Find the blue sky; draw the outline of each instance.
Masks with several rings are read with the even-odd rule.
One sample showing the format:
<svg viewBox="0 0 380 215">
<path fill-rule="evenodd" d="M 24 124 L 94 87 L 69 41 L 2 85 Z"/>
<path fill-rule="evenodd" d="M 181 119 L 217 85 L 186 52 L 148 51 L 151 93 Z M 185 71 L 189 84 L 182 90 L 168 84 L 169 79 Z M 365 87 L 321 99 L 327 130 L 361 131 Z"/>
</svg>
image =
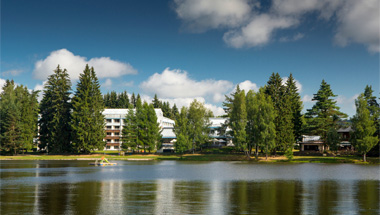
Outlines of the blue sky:
<svg viewBox="0 0 380 215">
<path fill-rule="evenodd" d="M 178 106 L 187 105 L 195 98 L 205 102 L 216 114 L 220 114 L 224 94 L 229 94 L 238 83 L 245 89 L 255 89 L 266 84 L 272 72 L 278 72 L 283 78 L 292 73 L 300 85 L 300 92 L 306 110 L 313 104 L 310 99 L 318 90 L 323 78 L 330 84 L 342 111 L 354 115 L 354 99 L 362 92 L 367 84 L 372 85 L 376 95 L 379 96 L 379 0 L 338 0 L 334 1 L 322 0 L 307 0 L 303 1 L 289 0 L 258 1 L 254 0 L 187 0 L 149 1 L 141 0 L 119 1 L 94 0 L 90 1 L 58 0 L 53 1 L 1 0 L 1 84 L 6 79 L 14 79 L 16 83 L 25 85 L 32 89 L 41 89 L 46 78 L 58 64 L 68 69 L 74 85 L 86 62 L 93 66 L 98 74 L 104 93 L 113 90 L 140 93 L 145 99 L 150 100 L 156 92 L 160 98 Z"/>
</svg>

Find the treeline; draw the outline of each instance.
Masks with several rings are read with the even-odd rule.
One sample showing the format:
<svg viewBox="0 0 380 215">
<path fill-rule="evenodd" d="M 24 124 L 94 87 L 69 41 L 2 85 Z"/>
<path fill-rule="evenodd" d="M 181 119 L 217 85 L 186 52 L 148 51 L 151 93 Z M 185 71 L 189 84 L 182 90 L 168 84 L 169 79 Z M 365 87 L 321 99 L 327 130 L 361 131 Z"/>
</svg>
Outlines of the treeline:
<svg viewBox="0 0 380 215">
<path fill-rule="evenodd" d="M 141 100 L 140 94 L 135 95 L 133 92 L 130 98 L 126 90 L 120 93 L 115 92 L 117 91 L 112 91 L 103 95 L 103 97 L 105 108 L 125 108 L 123 109 L 132 108 L 136 108 L 137 106 L 137 102 L 139 99 Z M 169 102 L 164 102 L 158 99 L 157 95 L 155 94 L 154 98 L 152 101 L 153 107 L 161 109 L 163 113 L 163 116 L 172 119 L 176 118 L 175 117 L 178 113 L 178 109 L 175 103 L 171 108 Z"/>
<path fill-rule="evenodd" d="M 228 133 L 232 138 L 233 142 L 237 148 L 245 152 L 246 156 L 251 156 L 254 148 L 256 158 L 260 149 L 267 156 L 281 150 L 290 160 L 293 156 L 293 150 L 294 144 L 302 138 L 301 134 L 314 135 L 319 135 L 324 143 L 330 146 L 330 149 L 336 150 L 341 140 L 336 130 L 342 127 L 352 126 L 353 132 L 350 140 L 357 151 L 363 155 L 365 160 L 366 154 L 379 142 L 379 121 L 380 109 L 375 96 L 372 95 L 373 91 L 370 86 L 366 86 L 364 93 L 360 95 L 356 101 L 356 115 L 351 118 L 352 123 L 343 123 L 347 115 L 339 111 L 339 107 L 336 104 L 335 95 L 328 84 L 323 79 L 318 92 L 313 96 L 314 106 L 303 115 L 302 112 L 302 102 L 295 81 L 291 73 L 285 84 L 278 73 L 273 73 L 264 87 L 260 88 L 258 92 L 250 91 L 246 92 L 238 87 L 234 93 L 226 97 L 224 104 L 228 119 L 225 128 L 228 126 L 232 130 Z"/>
<path fill-rule="evenodd" d="M 2 87 L 3 91 L 0 96 L 0 132 L 1 150 L 15 154 L 25 150 L 32 149 L 37 133 L 37 128 L 38 110 L 39 112 L 37 97 L 38 91 L 30 91 L 22 85 L 16 86 L 13 80 L 6 80 L 6 84 Z"/>
<path fill-rule="evenodd" d="M 146 102 L 142 103 L 141 99 L 139 96 L 136 101 L 136 108 L 134 109 L 130 105 L 128 112 L 124 121 L 124 125 L 122 131 L 122 147 L 124 151 L 130 150 L 139 152 L 143 148 L 145 153 L 147 149 L 149 151 L 160 148 L 161 138 L 162 138 L 160 125 L 157 121 L 157 117 L 154 108 L 153 104 L 149 104 Z"/>
</svg>

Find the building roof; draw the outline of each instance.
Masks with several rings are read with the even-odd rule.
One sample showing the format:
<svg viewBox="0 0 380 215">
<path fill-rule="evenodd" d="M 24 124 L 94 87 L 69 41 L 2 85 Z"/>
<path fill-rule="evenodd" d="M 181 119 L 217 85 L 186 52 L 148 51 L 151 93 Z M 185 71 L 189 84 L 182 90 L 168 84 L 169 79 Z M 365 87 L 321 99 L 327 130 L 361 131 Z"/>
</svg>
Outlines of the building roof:
<svg viewBox="0 0 380 215">
<path fill-rule="evenodd" d="M 353 130 L 351 126 L 350 126 L 346 128 L 341 128 L 336 131 L 339 133 L 352 132 Z"/>
</svg>

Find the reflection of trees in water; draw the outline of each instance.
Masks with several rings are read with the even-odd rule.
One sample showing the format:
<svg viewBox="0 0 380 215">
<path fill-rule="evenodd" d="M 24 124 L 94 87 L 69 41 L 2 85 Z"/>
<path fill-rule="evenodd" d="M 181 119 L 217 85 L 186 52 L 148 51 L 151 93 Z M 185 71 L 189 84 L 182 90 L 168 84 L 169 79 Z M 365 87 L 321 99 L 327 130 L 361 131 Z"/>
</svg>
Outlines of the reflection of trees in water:
<svg viewBox="0 0 380 215">
<path fill-rule="evenodd" d="M 239 181 L 235 182 L 228 183 L 228 191 L 229 197 L 230 213 L 237 214 L 300 214 L 301 212 L 300 207 L 301 183 L 296 181 L 278 181 L 256 182 Z"/>
<path fill-rule="evenodd" d="M 206 214 L 207 207 L 210 193 L 210 184 L 205 182 L 195 181 L 176 181 L 174 184 L 174 201 L 171 205 L 178 207 L 176 212 L 179 214 L 187 214 L 191 213 L 196 214 Z"/>
<path fill-rule="evenodd" d="M 37 201 L 39 202 L 38 207 L 38 213 L 41 214 L 61 214 L 65 212 L 66 208 L 69 204 L 69 200 L 70 194 L 69 190 L 71 185 L 68 183 L 46 183 L 48 184 L 43 184 L 39 185 L 38 196 L 39 200 Z"/>
<path fill-rule="evenodd" d="M 318 195 L 317 193 L 318 199 L 318 204 L 317 211 L 318 209 L 318 214 L 323 214 L 327 215 L 332 214 L 336 214 L 339 212 L 337 207 L 338 201 L 338 192 L 339 186 L 338 182 L 334 181 L 321 181 L 319 182 L 318 183 L 317 189 Z"/>
<path fill-rule="evenodd" d="M 371 180 L 367 180 L 369 181 L 359 181 L 355 184 L 356 192 L 355 199 L 357 200 L 358 208 L 358 214 L 365 215 L 367 215 L 378 214 L 380 209 L 380 188 L 379 181 Z"/>
<path fill-rule="evenodd" d="M 71 193 L 70 205 L 70 209 L 76 213 L 77 214 L 95 214 L 97 209 L 99 206 L 100 202 L 103 197 L 101 193 L 101 189 L 102 183 L 100 182 L 81 182 L 83 183 L 74 184 L 72 185 L 70 195 Z"/>
<path fill-rule="evenodd" d="M 122 188 L 123 190 L 123 202 L 119 202 L 123 205 L 123 213 L 130 214 L 149 214 L 153 213 L 156 200 L 157 183 L 148 182 L 128 182 L 123 184 Z"/>
</svg>

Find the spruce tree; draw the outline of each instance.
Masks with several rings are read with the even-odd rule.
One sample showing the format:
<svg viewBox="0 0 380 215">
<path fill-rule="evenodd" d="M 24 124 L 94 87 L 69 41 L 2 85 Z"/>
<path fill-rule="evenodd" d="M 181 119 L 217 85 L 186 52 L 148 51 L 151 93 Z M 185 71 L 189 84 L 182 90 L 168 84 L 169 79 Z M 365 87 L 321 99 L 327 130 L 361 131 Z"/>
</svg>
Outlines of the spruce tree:
<svg viewBox="0 0 380 215">
<path fill-rule="evenodd" d="M 153 101 L 152 99 L 152 103 L 154 107 L 155 108 L 161 108 L 161 103 L 157 96 L 157 94 L 155 94 Z"/>
<path fill-rule="evenodd" d="M 129 108 L 130 104 L 129 98 L 127 92 L 128 91 L 123 91 L 122 93 L 118 94 L 117 105 L 118 108 Z"/>
<path fill-rule="evenodd" d="M 323 79 L 320 88 L 316 94 L 314 94 L 312 101 L 316 101 L 312 108 L 307 110 L 305 117 L 307 121 L 307 126 L 310 134 L 318 135 L 321 136 L 322 140 L 326 141 L 327 136 L 327 132 L 329 128 L 337 126 L 337 122 L 342 118 L 348 117 L 347 115 L 339 111 L 339 107 L 336 106 L 336 102 L 333 98 L 337 96 L 332 92 L 329 84 L 326 83 Z"/>
<path fill-rule="evenodd" d="M 136 108 L 136 98 L 134 93 L 133 92 L 130 100 L 130 102 L 133 108 Z"/>
<path fill-rule="evenodd" d="M 44 88 L 44 95 L 40 105 L 40 113 L 41 117 L 39 121 L 40 131 L 40 148 L 47 148 L 47 153 L 66 153 L 71 150 L 70 139 L 71 141 L 70 128 L 69 124 L 71 120 L 70 110 L 71 110 L 70 98 L 71 84 L 69 76 L 65 68 L 63 71 L 58 65 L 53 74 L 49 76 Z"/>
<path fill-rule="evenodd" d="M 160 125 L 158 122 L 157 116 L 154 108 L 152 104 L 147 106 L 146 105 L 147 111 L 147 144 L 149 152 L 154 149 L 156 149 L 160 147 L 161 140 L 162 138 Z"/>
<path fill-rule="evenodd" d="M 72 143 L 74 152 L 79 153 L 90 153 L 92 150 L 103 149 L 105 145 L 103 139 L 105 136 L 104 125 L 105 127 L 105 121 L 103 113 L 104 107 L 103 101 L 100 90 L 100 85 L 95 73 L 94 68 L 90 68 L 87 64 L 83 72 L 80 76 L 76 91 L 72 101 L 73 105 L 72 120 L 71 126 L 72 130 Z"/>
<path fill-rule="evenodd" d="M 122 132 L 122 148 L 126 151 L 130 149 L 134 152 L 136 150 L 137 146 L 137 136 L 138 128 L 136 115 L 135 110 L 130 107 L 124 121 L 124 124 Z"/>
<path fill-rule="evenodd" d="M 292 112 L 293 135 L 295 139 L 295 140 L 300 141 L 302 137 L 303 117 L 301 113 L 303 107 L 301 98 L 297 88 L 295 79 L 293 78 L 292 74 L 290 74 L 286 82 L 286 94 L 288 94 L 290 98 L 289 97 L 290 103 L 290 109 Z"/>
<path fill-rule="evenodd" d="M 362 94 L 355 100 L 356 106 L 356 113 L 352 119 L 352 124 L 353 132 L 351 136 L 351 141 L 354 146 L 363 156 L 363 161 L 366 162 L 366 154 L 378 143 L 379 139 L 377 136 L 374 136 L 376 129 L 374 122 L 371 118 L 369 109 L 368 108 L 367 100 L 365 98 L 364 94 Z"/>
<path fill-rule="evenodd" d="M 0 124 L 1 128 L 0 132 L 1 144 L 1 149 L 7 152 L 10 152 L 16 155 L 22 146 L 21 136 L 22 130 L 22 125 L 20 121 L 21 117 L 21 114 L 15 90 L 15 85 L 14 81 L 6 80 L 6 82 L 2 89 L 3 89 L 0 99 Z"/>
<path fill-rule="evenodd" d="M 137 128 L 137 143 L 138 153 L 140 149 L 141 148 L 145 148 L 146 138 L 146 129 L 147 115 L 144 108 L 143 109 L 143 104 L 141 100 L 140 96 L 137 96 L 136 105 L 136 110 Z"/>
<path fill-rule="evenodd" d="M 174 104 L 171 111 L 172 113 L 172 119 L 175 119 L 179 113 L 178 109 L 176 105 L 177 104 Z"/>
</svg>

